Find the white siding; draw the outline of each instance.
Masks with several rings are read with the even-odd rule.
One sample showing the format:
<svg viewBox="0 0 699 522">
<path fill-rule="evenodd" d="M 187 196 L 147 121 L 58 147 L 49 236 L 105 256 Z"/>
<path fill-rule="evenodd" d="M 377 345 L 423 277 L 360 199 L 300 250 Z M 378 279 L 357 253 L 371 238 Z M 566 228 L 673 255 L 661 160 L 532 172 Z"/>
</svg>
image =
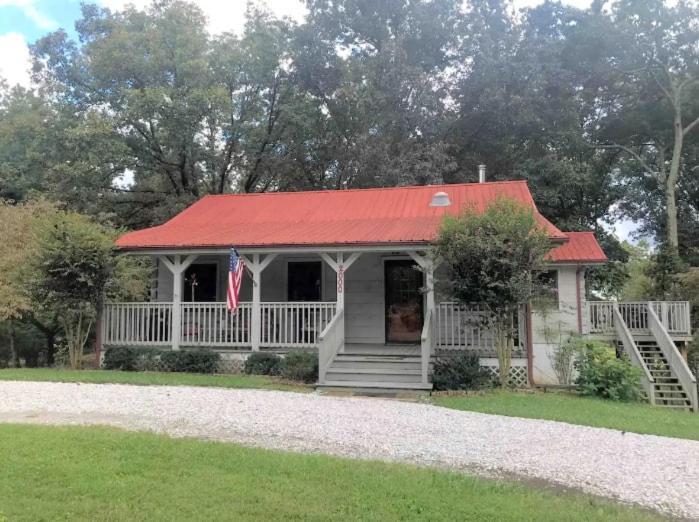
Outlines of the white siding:
<svg viewBox="0 0 699 522">
<path fill-rule="evenodd" d="M 346 343 L 385 343 L 385 306 L 383 257 L 379 254 L 369 254 L 365 253 L 347 270 L 345 277 L 345 299 Z"/>
<path fill-rule="evenodd" d="M 558 282 L 559 304 L 558 309 L 551 309 L 543 312 L 534 310 L 532 317 L 533 365 L 533 376 L 536 384 L 559 384 L 553 369 L 553 359 L 556 348 L 561 341 L 565 341 L 571 334 L 579 332 L 578 315 L 577 273 L 578 267 L 574 266 L 564 266 L 558 268 Z M 581 287 L 581 292 L 585 291 Z"/>
</svg>

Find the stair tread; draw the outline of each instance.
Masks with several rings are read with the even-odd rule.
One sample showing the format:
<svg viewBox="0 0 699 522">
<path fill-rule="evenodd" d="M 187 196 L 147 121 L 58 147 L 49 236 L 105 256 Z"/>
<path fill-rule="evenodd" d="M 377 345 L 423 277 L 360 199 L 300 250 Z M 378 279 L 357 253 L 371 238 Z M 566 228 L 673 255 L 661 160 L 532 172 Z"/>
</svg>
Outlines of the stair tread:
<svg viewBox="0 0 699 522">
<path fill-rule="evenodd" d="M 340 368 L 331 366 L 328 368 L 327 373 L 356 374 L 375 374 L 398 375 L 421 375 L 421 370 L 419 369 L 414 370 L 410 369 L 372 368 Z"/>
<path fill-rule="evenodd" d="M 323 383 L 319 383 L 317 387 L 333 387 L 346 388 L 350 387 L 355 388 L 366 388 L 389 389 L 411 389 L 428 390 L 432 389 L 432 384 L 423 385 L 422 383 L 390 382 L 392 381 L 335 381 L 327 380 Z"/>
</svg>

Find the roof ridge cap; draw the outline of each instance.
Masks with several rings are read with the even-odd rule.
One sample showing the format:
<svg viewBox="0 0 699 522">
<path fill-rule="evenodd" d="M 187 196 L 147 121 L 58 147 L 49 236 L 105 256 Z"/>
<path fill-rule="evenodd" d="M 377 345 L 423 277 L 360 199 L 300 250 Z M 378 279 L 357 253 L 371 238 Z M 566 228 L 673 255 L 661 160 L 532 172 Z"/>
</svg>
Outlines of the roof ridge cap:
<svg viewBox="0 0 699 522">
<path fill-rule="evenodd" d="M 451 183 L 420 185 L 381 187 L 355 188 L 347 189 L 325 189 L 311 190 L 289 191 L 274 191 L 266 192 L 244 193 L 212 194 L 204 195 L 199 201 L 206 198 L 233 197 L 240 196 L 288 195 L 297 194 L 320 193 L 335 193 L 358 192 L 397 190 L 413 190 L 429 188 L 474 186 L 508 184 L 527 184 L 527 180 L 503 180 L 499 181 L 493 181 L 481 183 L 477 182 L 459 183 Z"/>
</svg>

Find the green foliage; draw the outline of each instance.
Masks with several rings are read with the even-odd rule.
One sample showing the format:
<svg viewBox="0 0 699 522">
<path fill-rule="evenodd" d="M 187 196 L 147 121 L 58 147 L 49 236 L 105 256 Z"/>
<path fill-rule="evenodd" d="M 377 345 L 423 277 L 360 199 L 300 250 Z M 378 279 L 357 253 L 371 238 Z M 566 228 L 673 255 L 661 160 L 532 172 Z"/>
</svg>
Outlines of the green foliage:
<svg viewBox="0 0 699 522">
<path fill-rule="evenodd" d="M 217 372 L 220 359 L 220 354 L 207 350 L 185 351 L 162 351 L 149 348 L 124 347 L 111 347 L 104 353 L 103 368 L 107 370 L 138 371 L 156 371 L 177 372 L 211 374 Z"/>
<path fill-rule="evenodd" d="M 281 370 L 282 359 L 276 353 L 257 352 L 253 353 L 245 360 L 244 373 L 248 374 L 263 375 L 278 375 Z"/>
<path fill-rule="evenodd" d="M 410 522 L 425 520 L 494 520 L 512 522 L 524 520 L 581 522 L 586 521 L 649 522 L 660 518 L 644 510 L 568 491 L 555 491 L 505 479 L 491 480 L 427 467 L 250 448 L 238 445 L 95 427 L 58 427 L 0 424 L 0 446 L 4 472 L 0 476 L 1 509 L 10 521 L 39 520 L 103 520 L 108 510 L 110 520 L 321 520 L 329 522 L 352 520 L 399 520 Z M 40 485 L 40 494 L 29 494 Z"/>
<path fill-rule="evenodd" d="M 437 359 L 434 363 L 432 375 L 432 382 L 435 390 L 476 390 L 488 386 L 491 382 L 491 378 L 489 373 L 481 368 L 478 354 L 467 352 L 459 352 L 456 354 L 442 357 Z"/>
<path fill-rule="evenodd" d="M 540 228 L 532 211 L 511 200 L 499 199 L 480 213 L 473 209 L 468 209 L 458 217 L 446 216 L 440 229 L 435 247 L 435 255 L 443 261 L 449 271 L 447 291 L 463 304 L 479 303 L 485 306 L 487 313 L 480 315 L 484 325 L 493 329 L 496 337 L 495 343 L 499 361 L 501 385 L 505 386 L 509 375 L 513 341 L 516 330 L 513 318 L 517 314 L 519 306 L 546 292 L 545 284 L 535 274 L 545 269 L 545 257 L 552 245 L 545 231 Z"/>
<path fill-rule="evenodd" d="M 656 407 L 644 402 L 627 402 L 611 401 L 595 397 L 581 396 L 575 393 L 546 390 L 521 392 L 497 389 L 480 394 L 465 397 L 453 396 L 432 397 L 432 401 L 440 406 L 489 414 L 526 418 L 551 420 L 579 425 L 606 428 L 635 433 L 699 440 L 699 416 L 689 412 Z"/>
<path fill-rule="evenodd" d="M 641 371 L 637 368 L 633 367 L 625 354 L 618 358 L 615 349 L 603 342 L 587 340 L 582 343 L 581 351 L 576 366 L 578 373 L 576 384 L 582 394 L 618 401 L 640 401 L 640 383 Z"/>
<path fill-rule="evenodd" d="M 560 384 L 566 386 L 573 384 L 573 379 L 576 362 L 585 348 L 585 341 L 580 335 L 571 335 L 566 341 L 557 345 L 554 349 L 552 361 L 554 371 Z"/>
<path fill-rule="evenodd" d="M 157 386 L 191 386 L 214 387 L 244 389 L 269 389 L 294 392 L 309 392 L 311 387 L 298 383 L 285 383 L 267 376 L 234 374 L 207 374 L 167 372 L 162 370 L 154 371 L 126 371 L 101 369 L 97 370 L 78 370 L 47 368 L 0 369 L 0 381 L 27 381 L 89 383 L 102 384 L 106 383 Z"/>
<path fill-rule="evenodd" d="M 201 349 L 203 350 L 181 351 L 167 351 L 162 353 L 160 360 L 163 371 L 210 374 L 214 373 L 218 370 L 220 359 L 220 355 L 213 351 Z"/>
<path fill-rule="evenodd" d="M 280 376 L 286 379 L 308 383 L 312 383 L 317 382 L 319 369 L 318 354 L 313 352 L 299 351 L 286 353 L 281 363 Z"/>
<path fill-rule="evenodd" d="M 137 347 L 120 346 L 108 348 L 105 352 L 102 367 L 106 370 L 135 371 L 165 371 L 167 370 L 161 361 L 161 357 L 164 351 L 148 347 Z"/>
<path fill-rule="evenodd" d="M 111 347 L 105 351 L 102 365 L 104 369 L 109 370 L 134 371 L 136 370 L 136 359 L 137 355 L 134 347 L 121 346 L 119 347 Z"/>
</svg>

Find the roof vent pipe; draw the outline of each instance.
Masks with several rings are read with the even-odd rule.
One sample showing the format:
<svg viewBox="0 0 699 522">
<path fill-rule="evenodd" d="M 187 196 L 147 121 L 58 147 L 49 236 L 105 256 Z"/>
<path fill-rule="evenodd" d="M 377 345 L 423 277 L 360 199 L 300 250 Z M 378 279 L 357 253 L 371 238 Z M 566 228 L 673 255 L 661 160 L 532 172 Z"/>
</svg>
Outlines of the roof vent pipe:
<svg viewBox="0 0 699 522">
<path fill-rule="evenodd" d="M 478 165 L 479 183 L 485 183 L 486 181 L 486 165 L 484 164 L 480 164 Z"/>
</svg>

